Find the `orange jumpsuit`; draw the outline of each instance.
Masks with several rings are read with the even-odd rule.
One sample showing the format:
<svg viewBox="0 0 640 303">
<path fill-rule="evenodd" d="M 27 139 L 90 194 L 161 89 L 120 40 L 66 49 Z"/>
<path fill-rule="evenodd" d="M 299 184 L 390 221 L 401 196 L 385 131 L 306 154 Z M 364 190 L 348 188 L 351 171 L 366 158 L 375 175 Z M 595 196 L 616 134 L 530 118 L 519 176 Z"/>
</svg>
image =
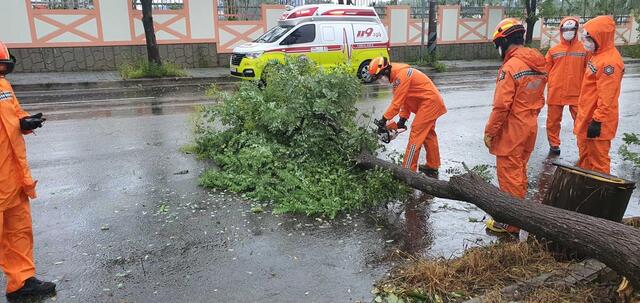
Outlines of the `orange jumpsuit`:
<svg viewBox="0 0 640 303">
<path fill-rule="evenodd" d="M 485 129 L 485 136 L 491 137 L 492 141 L 489 149 L 490 153 L 496 156 L 498 182 L 501 190 L 519 198 L 524 198 L 527 191 L 527 167 L 529 158 L 534 148 L 537 134 L 537 120 L 539 112 L 544 105 L 544 90 L 547 80 L 545 59 L 538 51 L 528 48 L 515 46 L 508 51 L 505 57 L 503 65 L 499 71 L 494 98 L 493 109 Z"/>
<path fill-rule="evenodd" d="M 624 72 L 624 63 L 614 44 L 616 26 L 612 18 L 608 16 L 599 16 L 585 23 L 584 28 L 596 43 L 597 47 L 590 60 L 582 82 L 582 87 L 579 102 L 579 109 L 574 130 L 578 142 L 579 154 L 579 160 L 577 166 L 586 169 L 610 174 L 610 161 L 609 152 L 611 141 L 616 135 L 618 123 L 618 100 L 621 89 L 621 83 Z M 601 132 L 599 137 L 593 138 L 587 138 L 587 130 L 591 121 L 601 122 Z"/>
<path fill-rule="evenodd" d="M 561 123 L 564 106 L 569 104 L 569 109 L 572 117 L 575 121 L 577 113 L 580 92 L 582 80 L 587 64 L 589 57 L 587 53 L 579 39 L 578 34 L 572 41 L 566 41 L 560 34 L 560 43 L 550 49 L 546 55 L 547 68 L 549 72 L 547 106 L 548 110 L 546 123 L 547 131 L 547 135 L 550 146 L 555 147 L 560 147 L 560 137 Z M 578 23 L 578 19 L 573 17 L 566 17 L 560 22 L 561 27 L 567 20 L 572 20 Z"/>
<path fill-rule="evenodd" d="M 411 126 L 411 130 L 409 140 L 403 160 L 403 168 L 409 168 L 413 171 L 417 171 L 420 152 L 423 145 L 427 152 L 427 167 L 431 169 L 438 169 L 440 165 L 440 159 L 438 141 L 435 129 L 436 119 L 447 112 L 442 98 L 438 90 L 431 80 L 423 73 L 405 64 L 392 64 L 389 81 L 393 84 L 393 99 L 384 115 L 385 119 L 390 120 L 399 114 L 401 118 L 408 119 L 411 113 L 416 113 Z"/>
<path fill-rule="evenodd" d="M 19 119 L 29 115 L 22 110 L 9 83 L 5 78 L 0 76 L 0 265 L 7 278 L 7 293 L 16 291 L 22 287 L 26 279 L 35 276 L 35 268 L 33 258 L 33 239 L 29 198 L 35 198 L 35 183 L 32 178 L 26 157 L 26 147 L 20 127 Z"/>
</svg>

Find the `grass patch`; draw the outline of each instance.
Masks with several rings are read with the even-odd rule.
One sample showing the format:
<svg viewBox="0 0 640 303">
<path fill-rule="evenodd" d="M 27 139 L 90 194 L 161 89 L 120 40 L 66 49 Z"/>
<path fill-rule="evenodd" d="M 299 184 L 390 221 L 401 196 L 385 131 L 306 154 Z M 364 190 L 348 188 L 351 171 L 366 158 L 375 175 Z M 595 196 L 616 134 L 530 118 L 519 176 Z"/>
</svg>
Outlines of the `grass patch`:
<svg viewBox="0 0 640 303">
<path fill-rule="evenodd" d="M 518 281 L 526 280 L 547 272 L 567 267 L 570 263 L 559 263 L 553 257 L 540 243 L 501 243 L 488 246 L 468 249 L 461 258 L 431 260 L 410 258 L 408 263 L 394 270 L 389 278 L 379 283 L 374 291 L 378 293 L 383 303 L 391 294 L 405 302 L 461 302 L 476 296 L 486 294 L 488 298 L 496 298 L 498 302 L 503 302 L 499 297 L 499 289 Z"/>
<path fill-rule="evenodd" d="M 119 73 L 123 79 L 155 78 L 172 77 L 183 77 L 187 76 L 186 72 L 180 67 L 170 62 L 166 62 L 161 65 L 150 63 L 144 59 L 133 63 L 126 63 L 119 66 Z"/>
<path fill-rule="evenodd" d="M 203 107 L 195 121 L 195 141 L 198 153 L 213 161 L 219 169 L 209 169 L 201 176 L 200 183 L 206 187 L 224 189 L 239 193 L 251 200 L 274 204 L 274 213 L 300 213 L 334 218 L 339 212 L 363 209 L 396 199 L 402 199 L 408 195 L 407 187 L 394 181 L 390 173 L 380 170 L 363 170 L 357 167 L 354 160 L 361 150 L 373 153 L 381 147 L 374 132 L 370 116 L 357 116 L 356 103 L 362 90 L 361 82 L 344 66 L 325 70 L 309 61 L 290 58 L 269 70 L 265 88 L 255 82 L 242 81 L 237 92 L 223 92 L 212 89 L 209 93 L 220 102 L 214 105 Z"/>
</svg>

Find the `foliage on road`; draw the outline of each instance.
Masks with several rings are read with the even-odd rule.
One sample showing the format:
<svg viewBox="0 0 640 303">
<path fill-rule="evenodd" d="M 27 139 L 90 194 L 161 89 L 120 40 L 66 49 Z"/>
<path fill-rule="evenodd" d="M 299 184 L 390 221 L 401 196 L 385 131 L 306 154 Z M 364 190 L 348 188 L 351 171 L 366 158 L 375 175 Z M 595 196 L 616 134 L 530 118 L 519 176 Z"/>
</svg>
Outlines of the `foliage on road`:
<svg viewBox="0 0 640 303">
<path fill-rule="evenodd" d="M 225 189 L 244 194 L 247 198 L 265 202 L 273 202 L 275 213 L 291 212 L 333 217 L 340 212 L 356 210 L 406 196 L 408 191 L 405 186 L 393 180 L 389 173 L 377 170 L 364 171 L 356 167 L 353 160 L 361 150 L 373 152 L 381 146 L 372 130 L 358 124 L 371 124 L 370 117 L 364 116 L 357 118 L 356 102 L 362 91 L 360 81 L 343 67 L 324 70 L 310 62 L 289 58 L 285 63 L 277 66 L 269 72 L 266 81 L 268 85 L 262 89 L 257 82 L 243 82 L 235 94 L 213 90 L 210 94 L 221 102 L 217 105 L 204 107 L 200 113 L 195 127 L 197 152 L 214 161 L 219 168 L 207 170 L 201 177 L 201 184 L 207 187 Z"/>
<path fill-rule="evenodd" d="M 410 256 L 406 263 L 393 270 L 390 276 L 377 284 L 373 292 L 376 296 L 375 302 L 401 302 L 406 303 L 421 302 L 462 302 L 484 294 L 484 302 L 503 302 L 510 301 L 514 298 L 504 298 L 499 290 L 514 283 L 536 277 L 543 273 L 550 272 L 568 267 L 570 263 L 556 261 L 550 252 L 541 244 L 536 242 L 522 243 L 503 243 L 488 246 L 472 248 L 465 251 L 461 257 L 453 259 L 418 259 Z M 551 287 L 541 287 L 532 291 L 523 298 L 517 299 L 523 302 L 592 302 L 601 295 L 602 289 L 594 285 L 560 289 Z M 555 300 L 548 301 L 549 297 Z"/>
<path fill-rule="evenodd" d="M 144 59 L 136 62 L 123 64 L 119 66 L 119 70 L 120 74 L 123 79 L 155 78 L 172 77 L 183 77 L 187 76 L 183 69 L 173 63 L 167 62 L 161 65 L 154 63 L 150 63 Z"/>
<path fill-rule="evenodd" d="M 635 167 L 640 168 L 640 138 L 637 134 L 633 133 L 624 133 L 623 140 L 624 144 L 620 146 L 619 150 L 619 154 L 623 157 L 624 160 L 629 161 L 633 163 Z"/>
</svg>

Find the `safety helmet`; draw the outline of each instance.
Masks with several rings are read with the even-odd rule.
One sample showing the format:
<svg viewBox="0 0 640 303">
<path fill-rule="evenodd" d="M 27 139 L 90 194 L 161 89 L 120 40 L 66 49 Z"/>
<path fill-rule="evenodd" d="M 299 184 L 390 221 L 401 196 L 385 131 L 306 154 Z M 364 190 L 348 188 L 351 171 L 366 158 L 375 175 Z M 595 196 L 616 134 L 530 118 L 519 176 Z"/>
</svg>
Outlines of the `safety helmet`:
<svg viewBox="0 0 640 303">
<path fill-rule="evenodd" d="M 16 59 L 10 54 L 8 49 L 5 44 L 1 41 L 0 42 L 0 64 L 4 64 L 8 67 L 6 72 L 4 73 L 6 74 L 11 73 L 15 67 Z"/>
<path fill-rule="evenodd" d="M 376 76 L 384 69 L 389 66 L 389 64 L 386 58 L 382 57 L 377 57 L 373 59 L 370 61 L 368 69 L 369 74 L 373 76 Z"/>
<path fill-rule="evenodd" d="M 517 19 L 511 18 L 507 18 L 498 23 L 495 30 L 492 39 L 495 43 L 495 41 L 500 38 L 506 38 L 514 33 L 519 32 L 524 32 L 525 30 L 524 26 Z"/>
</svg>

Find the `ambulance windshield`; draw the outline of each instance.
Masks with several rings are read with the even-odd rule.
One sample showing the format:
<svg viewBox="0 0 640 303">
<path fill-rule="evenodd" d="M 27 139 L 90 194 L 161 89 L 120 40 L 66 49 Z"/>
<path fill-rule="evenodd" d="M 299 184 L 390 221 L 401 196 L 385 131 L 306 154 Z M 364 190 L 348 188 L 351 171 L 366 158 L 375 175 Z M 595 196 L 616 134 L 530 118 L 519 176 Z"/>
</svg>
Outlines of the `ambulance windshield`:
<svg viewBox="0 0 640 303">
<path fill-rule="evenodd" d="M 265 33 L 253 42 L 260 43 L 272 43 L 276 41 L 288 32 L 294 26 L 286 25 L 279 25 L 275 27 L 274 27 Z"/>
</svg>

